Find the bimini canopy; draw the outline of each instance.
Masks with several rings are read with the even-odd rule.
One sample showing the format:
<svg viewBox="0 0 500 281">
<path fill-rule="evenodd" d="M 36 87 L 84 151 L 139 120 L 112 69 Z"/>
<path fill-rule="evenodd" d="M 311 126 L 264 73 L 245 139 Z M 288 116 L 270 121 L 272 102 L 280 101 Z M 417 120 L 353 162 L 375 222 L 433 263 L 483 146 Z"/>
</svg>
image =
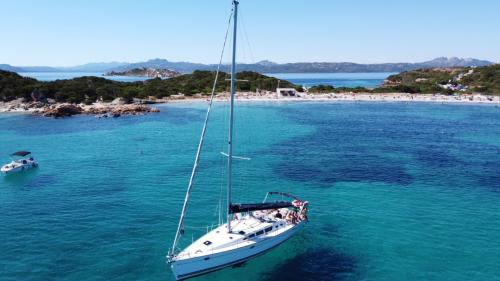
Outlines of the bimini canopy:
<svg viewBox="0 0 500 281">
<path fill-rule="evenodd" d="M 17 152 L 16 152 L 10 155 L 13 156 L 18 156 L 23 157 L 28 155 L 32 153 L 28 151 L 19 151 Z"/>
<path fill-rule="evenodd" d="M 248 212 L 252 211 L 261 210 L 275 209 L 282 208 L 291 207 L 293 206 L 291 202 L 281 201 L 279 202 L 260 203 L 248 204 L 231 204 L 229 212 L 233 214 L 236 213 Z"/>
</svg>

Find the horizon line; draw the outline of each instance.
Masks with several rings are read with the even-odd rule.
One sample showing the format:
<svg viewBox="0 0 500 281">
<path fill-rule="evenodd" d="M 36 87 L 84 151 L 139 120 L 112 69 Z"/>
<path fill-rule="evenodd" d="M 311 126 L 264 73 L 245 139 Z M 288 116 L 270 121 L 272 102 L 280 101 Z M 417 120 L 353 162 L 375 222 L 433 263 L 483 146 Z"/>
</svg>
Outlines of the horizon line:
<svg viewBox="0 0 500 281">
<path fill-rule="evenodd" d="M 444 58 L 449 59 L 471 60 L 475 60 L 486 61 L 497 65 L 500 61 L 495 61 L 495 60 L 472 57 L 446 56 L 439 56 L 434 58 L 426 60 L 420 61 L 411 61 L 377 62 L 366 62 L 342 61 L 306 61 L 284 62 L 276 62 L 268 59 L 264 59 L 253 62 L 237 62 L 237 64 L 257 64 L 263 62 L 267 62 L 280 65 L 285 64 L 314 63 L 348 63 L 364 65 L 389 64 L 415 64 L 422 63 Z M 46 64 L 36 65 L 18 65 L 6 62 L 1 62 L 0 64 L 8 65 L 14 67 L 40 67 L 63 68 L 69 68 L 87 65 L 92 64 L 130 64 L 142 63 L 151 61 L 156 60 L 165 60 L 169 62 L 176 63 L 186 63 L 208 65 L 215 65 L 218 63 L 208 63 L 196 62 L 185 60 L 171 60 L 164 58 L 157 58 L 159 57 L 145 60 L 133 61 L 120 61 L 116 60 L 108 61 L 93 61 L 84 63 L 68 65 L 50 65 Z M 228 61 L 222 64 L 230 64 Z"/>
</svg>

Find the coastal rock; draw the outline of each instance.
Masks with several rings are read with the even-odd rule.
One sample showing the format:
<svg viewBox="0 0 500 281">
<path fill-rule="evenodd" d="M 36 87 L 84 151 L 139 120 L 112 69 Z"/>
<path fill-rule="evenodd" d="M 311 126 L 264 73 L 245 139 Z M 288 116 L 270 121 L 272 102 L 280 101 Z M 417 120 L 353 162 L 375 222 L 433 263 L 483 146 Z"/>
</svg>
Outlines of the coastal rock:
<svg viewBox="0 0 500 281">
<path fill-rule="evenodd" d="M 177 100 L 180 99 L 184 99 L 187 97 L 183 94 L 181 93 L 177 93 L 179 94 L 171 95 L 168 97 L 171 99 Z"/>
<path fill-rule="evenodd" d="M 63 104 L 44 106 L 40 106 L 40 103 L 32 103 L 29 108 L 37 108 L 32 112 L 48 117 L 68 117 L 73 115 L 82 114 L 88 114 L 105 116 L 114 117 L 119 117 L 123 115 L 141 115 L 147 113 L 156 112 L 160 111 L 156 108 L 152 108 L 148 106 L 144 105 L 133 104 L 115 105 L 110 104 L 108 105 L 90 106 L 82 107 L 77 105 L 71 104 Z"/>
<path fill-rule="evenodd" d="M 133 104 L 131 105 L 125 105 L 114 108 L 111 110 L 111 114 L 115 117 L 116 116 L 117 117 L 121 115 L 136 115 L 153 112 L 158 112 L 160 111 L 156 108 L 152 108 L 148 106 L 142 105 Z"/>
<path fill-rule="evenodd" d="M 105 115 L 111 111 L 111 107 L 107 106 L 103 107 L 97 107 L 92 106 L 85 108 L 85 114 L 101 115 Z"/>
<path fill-rule="evenodd" d="M 111 102 L 111 104 L 116 105 L 123 105 L 128 103 L 128 101 L 124 98 L 120 97 L 115 99 Z"/>
<path fill-rule="evenodd" d="M 44 108 L 46 105 L 46 103 L 39 101 L 34 101 L 36 102 L 32 102 L 25 105 L 26 108 L 29 109 L 37 109 Z"/>
<path fill-rule="evenodd" d="M 26 101 L 26 99 L 24 98 L 18 98 L 9 102 L 11 106 L 19 107 L 23 105 Z"/>
<path fill-rule="evenodd" d="M 140 114 L 159 112 L 158 108 L 152 108 L 146 105 L 138 104 L 125 104 L 123 105 L 116 105 L 94 106 L 90 106 L 85 108 L 83 113 L 97 115 L 105 117 L 119 117 L 123 115 L 142 115 Z"/>
<path fill-rule="evenodd" d="M 151 99 L 145 99 L 133 98 L 132 100 L 134 104 L 156 104 L 157 102 Z"/>
<path fill-rule="evenodd" d="M 57 118 L 62 117 L 68 117 L 74 115 L 80 114 L 83 112 L 83 108 L 79 106 L 71 104 L 57 104 L 59 105 L 48 106 L 46 107 L 42 110 L 39 112 L 44 116 L 49 117 L 53 117 Z"/>
</svg>

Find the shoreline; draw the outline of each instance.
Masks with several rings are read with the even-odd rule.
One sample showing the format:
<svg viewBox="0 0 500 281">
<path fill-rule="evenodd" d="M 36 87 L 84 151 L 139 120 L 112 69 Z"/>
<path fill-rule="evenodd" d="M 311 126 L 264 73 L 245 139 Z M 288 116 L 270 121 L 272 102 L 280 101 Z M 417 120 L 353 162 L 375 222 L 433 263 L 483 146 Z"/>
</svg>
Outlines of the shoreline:
<svg viewBox="0 0 500 281">
<path fill-rule="evenodd" d="M 347 102 L 374 102 L 439 103 L 462 104 L 485 104 L 500 105 L 500 96 L 496 96 L 477 94 L 450 95 L 432 94 L 383 93 L 378 94 L 362 93 L 330 93 L 320 94 L 300 93 L 295 97 L 278 97 L 276 93 L 268 92 L 264 93 L 244 92 L 238 92 L 235 97 L 235 101 L 240 102 Z M 108 102 L 98 102 L 91 105 L 60 103 L 45 104 L 38 102 L 25 102 L 17 100 L 8 102 L 0 102 L 0 113 L 22 113 L 38 115 L 50 117 L 66 117 L 79 114 L 93 115 L 107 117 L 118 117 L 122 115 L 139 115 L 159 111 L 156 107 L 144 104 L 128 104 Z M 178 95 L 174 97 L 153 100 L 153 105 L 158 105 L 199 102 L 207 102 L 210 96 L 198 94 L 193 96 L 188 96 Z M 214 98 L 214 102 L 221 102 L 228 101 L 229 93 L 218 93 Z"/>
<path fill-rule="evenodd" d="M 262 102 L 306 102 L 310 101 L 327 102 L 341 102 L 345 101 L 360 102 L 419 102 L 442 103 L 477 104 L 500 104 L 500 96 L 496 96 L 479 94 L 465 94 L 456 96 L 452 95 L 430 94 L 385 93 L 376 94 L 364 93 L 333 93 L 317 94 L 299 93 L 300 96 L 294 97 L 282 97 L 278 98 L 275 93 L 267 94 L 245 93 L 237 93 L 235 97 L 235 101 Z M 187 103 L 192 102 L 207 101 L 209 96 L 201 97 L 189 97 L 162 99 L 158 104 L 173 103 Z M 221 93 L 214 97 L 214 102 L 219 102 L 228 101 L 228 93 Z"/>
</svg>

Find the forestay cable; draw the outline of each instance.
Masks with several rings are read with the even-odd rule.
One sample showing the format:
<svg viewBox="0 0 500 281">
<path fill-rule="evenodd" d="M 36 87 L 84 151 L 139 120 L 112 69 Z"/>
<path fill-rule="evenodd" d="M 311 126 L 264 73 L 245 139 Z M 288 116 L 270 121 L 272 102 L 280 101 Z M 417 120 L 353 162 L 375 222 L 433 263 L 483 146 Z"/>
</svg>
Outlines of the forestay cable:
<svg viewBox="0 0 500 281">
<path fill-rule="evenodd" d="M 215 94 L 217 86 L 217 81 L 219 76 L 220 68 L 222 64 L 223 57 L 226 44 L 231 24 L 232 18 L 234 11 L 234 7 L 231 11 L 228 22 L 228 26 L 225 35 L 224 41 L 220 58 L 217 68 L 213 85 L 204 123 L 201 134 L 195 158 L 191 175 L 189 181 L 187 190 L 180 217 L 178 226 L 172 247 L 168 253 L 168 257 L 173 257 L 175 253 L 181 235 L 182 235 L 184 227 L 183 225 L 189 197 L 190 192 L 192 188 L 198 165 L 206 131 Z"/>
</svg>

